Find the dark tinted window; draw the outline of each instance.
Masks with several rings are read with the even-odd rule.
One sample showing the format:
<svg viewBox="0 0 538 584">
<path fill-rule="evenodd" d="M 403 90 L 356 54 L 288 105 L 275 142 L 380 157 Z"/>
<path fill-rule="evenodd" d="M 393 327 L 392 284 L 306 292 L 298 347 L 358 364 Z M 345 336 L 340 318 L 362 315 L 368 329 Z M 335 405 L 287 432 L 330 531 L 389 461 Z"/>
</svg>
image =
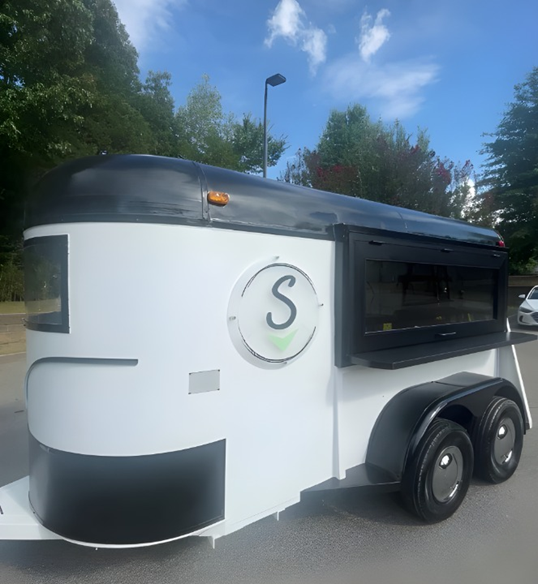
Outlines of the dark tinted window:
<svg viewBox="0 0 538 584">
<path fill-rule="evenodd" d="M 461 266 L 437 265 L 407 262 L 366 260 L 365 276 L 365 333 L 458 323 L 475 322 L 489 320 L 494 317 L 495 271 L 491 269 Z"/>
<path fill-rule="evenodd" d="M 30 239 L 25 243 L 24 254 L 25 289 L 25 301 L 27 316 L 27 327 L 33 329 L 54 332 L 69 332 L 67 296 L 67 236 L 61 236 L 50 236 Z"/>
<path fill-rule="evenodd" d="M 534 289 L 529 293 L 528 299 L 530 299 L 534 300 L 538 299 L 538 288 Z"/>
</svg>

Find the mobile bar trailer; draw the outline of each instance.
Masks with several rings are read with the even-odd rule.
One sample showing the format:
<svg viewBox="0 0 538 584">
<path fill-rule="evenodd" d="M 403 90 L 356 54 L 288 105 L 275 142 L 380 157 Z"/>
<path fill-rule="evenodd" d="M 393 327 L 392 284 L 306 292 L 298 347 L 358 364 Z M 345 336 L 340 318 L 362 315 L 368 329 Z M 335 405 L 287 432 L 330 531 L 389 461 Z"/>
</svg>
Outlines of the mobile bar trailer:
<svg viewBox="0 0 538 584">
<path fill-rule="evenodd" d="M 29 476 L 0 489 L 0 537 L 4 539 L 61 539 L 97 547 L 136 547 L 196 535 L 216 539 L 297 503 L 304 491 L 374 485 L 400 489 L 410 510 L 429 523 L 449 518 L 464 500 L 473 472 L 495 484 L 509 479 L 519 464 L 524 435 L 532 423 L 514 346 L 536 337 L 510 330 L 507 318 L 507 252 L 495 231 L 413 211 L 224 170 L 184 160 L 149 156 L 120 155 L 93 157 L 68 163 L 44 175 L 28 199 L 24 248 L 27 315 L 27 372 L 25 380 L 30 452 Z"/>
</svg>

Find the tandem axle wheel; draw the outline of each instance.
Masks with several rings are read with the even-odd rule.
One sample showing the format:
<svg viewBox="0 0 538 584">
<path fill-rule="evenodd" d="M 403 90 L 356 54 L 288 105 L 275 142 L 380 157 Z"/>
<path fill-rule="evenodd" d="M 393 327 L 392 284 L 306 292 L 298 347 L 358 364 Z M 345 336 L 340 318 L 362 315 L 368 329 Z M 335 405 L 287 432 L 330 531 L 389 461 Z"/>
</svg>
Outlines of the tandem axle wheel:
<svg viewBox="0 0 538 584">
<path fill-rule="evenodd" d="M 500 483 L 509 479 L 517 469 L 522 451 L 524 430 L 522 415 L 517 405 L 511 400 L 497 396 L 492 399 L 482 416 L 474 421 L 470 434 L 460 425 L 447 419 L 437 418 L 429 427 L 408 462 L 404 472 L 401 488 L 404 502 L 410 511 L 428 523 L 435 523 L 448 518 L 460 507 L 466 495 L 474 472 L 479 477 L 489 482 Z"/>
<path fill-rule="evenodd" d="M 451 421 L 437 418 L 429 427 L 407 465 L 402 482 L 402 493 L 404 501 L 409 510 L 428 523 L 435 523 L 448 518 L 457 510 L 463 501 L 469 487 L 473 471 L 474 458 L 473 447 L 469 436 L 463 427 Z"/>
</svg>

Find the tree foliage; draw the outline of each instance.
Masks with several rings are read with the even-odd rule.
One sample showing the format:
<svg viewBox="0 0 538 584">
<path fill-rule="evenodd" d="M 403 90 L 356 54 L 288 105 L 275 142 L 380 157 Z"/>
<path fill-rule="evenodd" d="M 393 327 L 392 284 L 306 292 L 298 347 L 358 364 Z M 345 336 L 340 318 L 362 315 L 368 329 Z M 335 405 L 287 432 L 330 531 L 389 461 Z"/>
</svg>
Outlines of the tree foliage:
<svg viewBox="0 0 538 584">
<path fill-rule="evenodd" d="M 255 119 L 249 114 L 244 114 L 241 120 L 237 120 L 233 115 L 224 113 L 220 94 L 216 88 L 210 85 L 208 76 L 204 76 L 201 83 L 190 92 L 185 105 L 178 109 L 176 117 L 181 152 L 187 158 L 204 163 L 225 167 L 243 172 L 260 173 L 263 168 L 263 124 Z M 276 164 L 286 147 L 286 138 L 268 136 L 268 166 Z"/>
<path fill-rule="evenodd" d="M 388 125 L 379 122 L 372 122 L 365 107 L 355 104 L 344 111 L 332 111 L 317 147 L 313 150 L 304 149 L 299 151 L 294 161 L 289 163 L 283 177 L 285 181 L 321 189 L 446 216 L 461 217 L 469 195 L 469 180 L 473 170 L 470 161 L 461 166 L 440 157 L 431 150 L 428 137 L 424 131 L 419 131 L 415 142 L 398 121 Z"/>
<path fill-rule="evenodd" d="M 0 6 L 0 158 L 2 165 L 0 176 L 0 265 L 19 251 L 25 191 L 28 184 L 48 169 L 68 159 L 89 155 L 121 153 L 142 153 L 189 158 L 246 172 L 261 172 L 264 128 L 248 114 L 239 121 L 223 111 L 220 93 L 205 80 L 192 91 L 185 105 L 176 110 L 171 91 L 170 73 L 150 71 L 144 81 L 140 80 L 137 54 L 111 0 L 4 0 Z M 285 139 L 269 136 L 269 165 L 275 164 L 285 148 Z"/>
<path fill-rule="evenodd" d="M 498 216 L 498 228 L 505 238 L 510 249 L 511 261 L 514 271 L 526 271 L 538 258 L 538 67 L 534 67 L 524 82 L 515 86 L 514 101 L 510 103 L 496 131 L 488 136 L 493 139 L 484 145 L 483 153 L 488 156 L 484 169 L 484 177 L 481 183 L 486 195 L 493 200 Z"/>
<path fill-rule="evenodd" d="M 174 157 L 179 155 L 178 146 L 178 131 L 175 116 L 175 109 L 174 100 L 170 92 L 172 82 L 171 75 L 167 72 L 159 72 L 149 71 L 145 81 L 141 88 L 137 101 L 138 109 L 152 130 L 152 142 L 147 151 L 148 153 Z"/>
</svg>

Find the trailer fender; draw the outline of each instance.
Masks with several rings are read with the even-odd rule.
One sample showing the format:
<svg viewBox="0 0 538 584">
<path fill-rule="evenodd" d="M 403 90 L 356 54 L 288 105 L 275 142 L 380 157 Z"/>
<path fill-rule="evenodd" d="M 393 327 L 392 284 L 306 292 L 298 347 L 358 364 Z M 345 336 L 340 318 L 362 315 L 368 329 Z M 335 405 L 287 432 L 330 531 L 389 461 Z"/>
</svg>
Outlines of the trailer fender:
<svg viewBox="0 0 538 584">
<path fill-rule="evenodd" d="M 519 407 L 528 430 L 529 424 L 520 394 L 512 383 L 500 377 L 492 377 L 466 372 L 461 372 L 439 380 L 407 388 L 400 392 L 387 403 L 378 417 L 370 437 L 366 459 L 367 465 L 382 469 L 396 480 L 401 480 L 408 457 L 412 454 L 431 423 L 437 417 L 447 418 L 460 424 L 469 431 L 474 419 L 481 416 L 494 396 L 502 396 L 513 400 Z"/>
</svg>

